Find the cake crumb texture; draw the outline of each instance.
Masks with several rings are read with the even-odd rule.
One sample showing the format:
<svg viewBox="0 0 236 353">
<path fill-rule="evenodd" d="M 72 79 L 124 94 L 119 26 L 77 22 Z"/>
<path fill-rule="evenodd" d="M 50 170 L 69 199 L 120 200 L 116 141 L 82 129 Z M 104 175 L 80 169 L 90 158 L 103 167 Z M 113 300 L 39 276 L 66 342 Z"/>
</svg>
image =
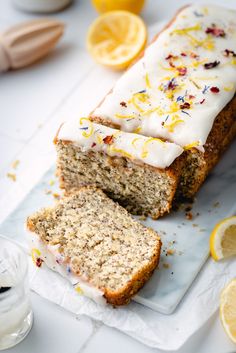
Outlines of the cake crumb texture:
<svg viewBox="0 0 236 353">
<path fill-rule="evenodd" d="M 104 292 L 104 296 L 108 302 L 114 305 L 120 305 L 128 303 L 133 295 L 139 290 L 150 277 L 159 262 L 161 242 L 156 232 L 144 226 L 133 219 L 125 209 L 110 199 L 100 190 L 93 187 L 84 187 L 59 201 L 53 208 L 46 208 L 27 218 L 27 228 L 39 236 L 46 245 L 59 245 L 59 252 L 68 264 L 73 272 L 97 288 Z"/>
<path fill-rule="evenodd" d="M 137 215 L 151 216 L 154 220 L 171 210 L 172 203 L 180 177 L 181 167 L 183 161 L 182 157 L 176 160 L 169 169 L 159 169 L 145 164 L 135 163 L 128 159 L 121 157 L 111 157 L 101 152 L 87 151 L 83 151 L 81 147 L 69 142 L 57 141 L 56 147 L 58 156 L 57 165 L 57 173 L 60 179 L 60 187 L 64 189 L 67 194 L 74 189 L 78 189 L 83 186 L 90 185 L 101 188 L 108 196 L 117 201 L 130 212 Z"/>
</svg>

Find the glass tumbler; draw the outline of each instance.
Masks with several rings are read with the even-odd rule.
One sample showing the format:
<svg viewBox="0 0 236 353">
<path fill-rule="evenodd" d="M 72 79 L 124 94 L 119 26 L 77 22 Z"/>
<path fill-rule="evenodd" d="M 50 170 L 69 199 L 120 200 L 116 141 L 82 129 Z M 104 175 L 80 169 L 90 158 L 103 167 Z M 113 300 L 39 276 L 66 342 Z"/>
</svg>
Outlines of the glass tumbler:
<svg viewBox="0 0 236 353">
<path fill-rule="evenodd" d="M 28 267 L 27 256 L 22 249 L 13 242 L 5 238 L 0 236 L 0 350 L 6 349 L 15 345 L 24 339 L 31 329 L 33 320 L 33 315 L 30 304 L 29 296 L 28 277 L 27 279 L 28 271 Z"/>
</svg>

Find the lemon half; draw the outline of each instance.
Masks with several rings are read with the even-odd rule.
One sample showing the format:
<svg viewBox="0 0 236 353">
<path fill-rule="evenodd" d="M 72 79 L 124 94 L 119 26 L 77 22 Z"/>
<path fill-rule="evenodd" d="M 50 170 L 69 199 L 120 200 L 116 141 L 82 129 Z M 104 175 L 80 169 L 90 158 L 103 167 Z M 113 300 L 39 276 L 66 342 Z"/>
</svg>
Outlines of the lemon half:
<svg viewBox="0 0 236 353">
<path fill-rule="evenodd" d="M 129 11 L 136 14 L 140 13 L 144 5 L 145 1 L 146 0 L 92 0 L 92 3 L 98 12 L 103 13 L 110 11 L 119 10 L 124 10 Z"/>
<path fill-rule="evenodd" d="M 141 18 L 127 11 L 111 11 L 100 16 L 91 24 L 87 36 L 87 48 L 89 52 L 98 63 L 114 69 L 123 69 L 129 66 L 132 61 L 141 53 L 145 46 L 147 38 L 147 32 L 146 27 Z"/>
<path fill-rule="evenodd" d="M 236 278 L 230 282 L 222 292 L 221 294 L 220 303 L 220 316 L 222 324 L 227 334 L 231 340 L 235 343 L 236 343 Z"/>
<path fill-rule="evenodd" d="M 215 226 L 211 234 L 210 239 L 210 248 L 211 256 L 217 261 L 222 259 L 227 258 L 233 255 L 236 255 L 236 216 L 233 216 L 228 218 L 224 219 Z"/>
</svg>

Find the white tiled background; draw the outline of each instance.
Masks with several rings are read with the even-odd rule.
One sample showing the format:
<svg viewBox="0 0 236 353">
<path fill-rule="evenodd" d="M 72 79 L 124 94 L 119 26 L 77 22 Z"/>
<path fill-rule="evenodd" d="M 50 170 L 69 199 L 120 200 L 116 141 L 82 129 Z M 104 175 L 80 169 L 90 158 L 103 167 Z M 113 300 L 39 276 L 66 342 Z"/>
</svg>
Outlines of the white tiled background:
<svg viewBox="0 0 236 353">
<path fill-rule="evenodd" d="M 71 115 L 79 115 L 88 113 L 108 90 L 119 75 L 96 65 L 85 51 L 85 37 L 89 24 L 97 15 L 91 5 L 89 0 L 76 0 L 71 7 L 62 12 L 52 16 L 66 22 L 66 31 L 63 38 L 55 50 L 44 60 L 26 69 L 0 74 L 0 220 L 9 212 L 7 202 L 9 193 L 18 200 L 24 193 L 36 180 L 25 180 L 24 175 L 24 169 L 30 166 L 40 170 L 39 162 L 37 158 L 37 149 L 40 144 L 48 147 L 45 156 L 49 166 L 55 158 L 55 153 L 51 141 L 60 121 Z M 32 293 L 32 300 L 35 317 L 34 327 L 26 340 L 7 352 L 22 353 L 74 353 L 81 352 L 85 353 L 132 352 L 142 353 L 161 352 L 145 346 L 117 331 L 85 317 L 78 318 Z M 216 314 L 203 328 L 183 346 L 179 353 L 229 353 L 236 352 L 235 348 L 224 333 Z M 177 8 L 189 1 L 159 0 L 147 0 L 142 16 L 149 26 L 157 22 L 165 21 L 172 16 Z M 11 0 L 0 0 L 0 31 L 15 23 L 31 19 L 39 16 L 21 12 L 13 7 Z M 18 181 L 16 188 L 13 181 L 6 177 L 7 172 L 14 172 Z M 10 166 L 16 159 L 20 160 L 19 167 L 15 170 Z M 225 0 L 225 5 L 235 7 L 235 0 Z"/>
</svg>

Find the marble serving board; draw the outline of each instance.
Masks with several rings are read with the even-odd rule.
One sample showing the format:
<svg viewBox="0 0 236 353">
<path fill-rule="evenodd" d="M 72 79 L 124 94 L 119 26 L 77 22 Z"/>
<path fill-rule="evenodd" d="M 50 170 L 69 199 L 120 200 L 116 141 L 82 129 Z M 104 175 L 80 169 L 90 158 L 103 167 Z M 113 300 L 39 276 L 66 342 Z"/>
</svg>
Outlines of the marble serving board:
<svg viewBox="0 0 236 353">
<path fill-rule="evenodd" d="M 167 314 L 172 313 L 181 300 L 205 262 L 209 253 L 209 235 L 214 225 L 221 219 L 235 213 L 236 209 L 236 202 L 235 198 L 236 190 L 236 141 L 227 152 L 212 174 L 210 175 L 198 194 L 189 214 L 186 210 L 187 204 L 181 209 L 170 214 L 156 221 L 150 219 L 140 220 L 141 222 L 157 231 L 161 237 L 163 245 L 159 267 L 155 272 L 151 279 L 144 287 L 134 299 L 136 301 L 154 310 Z M 25 243 L 26 239 L 26 232 L 24 228 L 24 223 L 27 216 L 40 208 L 54 203 L 55 193 L 59 193 L 54 174 L 55 167 L 52 167 L 43 177 L 40 182 L 36 185 L 14 211 L 0 226 L 0 233 L 21 242 Z"/>
</svg>

